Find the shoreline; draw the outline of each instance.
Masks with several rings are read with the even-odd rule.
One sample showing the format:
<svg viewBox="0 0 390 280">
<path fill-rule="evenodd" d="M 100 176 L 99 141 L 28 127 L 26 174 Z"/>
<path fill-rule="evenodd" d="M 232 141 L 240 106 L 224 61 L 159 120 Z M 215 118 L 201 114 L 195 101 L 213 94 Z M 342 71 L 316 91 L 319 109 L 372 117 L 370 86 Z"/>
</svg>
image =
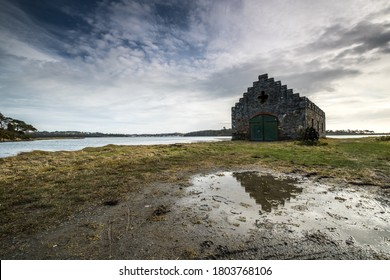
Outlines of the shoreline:
<svg viewBox="0 0 390 280">
<path fill-rule="evenodd" d="M 21 138 L 13 140 L 7 139 L 0 139 L 0 143 L 26 142 L 50 140 L 67 140 L 88 139 L 111 138 L 130 138 L 130 139 L 147 137 L 148 138 L 160 138 L 171 137 L 169 136 L 94 136 L 80 137 L 76 136 L 72 137 L 70 136 L 68 137 L 47 137 L 33 138 L 33 137 L 25 139 L 21 139 Z M 366 134 L 356 135 L 357 134 L 345 135 L 328 135 L 322 140 L 331 139 L 335 139 L 344 140 L 353 139 L 376 138 L 380 139 L 382 137 L 390 137 L 390 134 L 386 133 L 380 134 L 374 134 L 370 135 Z M 217 138 L 225 138 L 231 136 L 188 136 L 182 135 L 184 136 L 174 136 L 179 137 L 187 138 L 191 137 L 208 138 L 212 137 Z M 274 141 L 277 142 L 284 142 L 295 141 L 293 140 L 287 140 L 283 141 Z M 122 144 L 111 143 L 114 145 L 120 145 Z M 59 152 L 63 149 L 58 149 Z M 9 156 L 15 156 L 16 154 Z M 262 143 L 260 142 L 255 142 L 256 143 Z M 153 143 L 149 145 L 154 145 Z M 34 149 L 30 151 L 35 151 Z M 19 152 L 24 152 L 23 150 Z"/>
<path fill-rule="evenodd" d="M 8 139 L 0 139 L 0 143 L 4 143 L 15 142 L 24 142 L 33 141 L 33 139 L 16 139 L 12 140 Z"/>
</svg>

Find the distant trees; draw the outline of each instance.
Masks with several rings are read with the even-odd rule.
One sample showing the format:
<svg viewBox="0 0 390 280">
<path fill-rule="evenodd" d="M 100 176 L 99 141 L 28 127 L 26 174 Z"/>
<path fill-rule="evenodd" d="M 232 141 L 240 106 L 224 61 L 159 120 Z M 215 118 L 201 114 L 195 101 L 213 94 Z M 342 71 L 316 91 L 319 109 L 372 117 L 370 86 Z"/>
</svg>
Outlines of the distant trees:
<svg viewBox="0 0 390 280">
<path fill-rule="evenodd" d="M 222 128 L 224 129 L 218 130 L 206 130 L 190 132 L 183 135 L 185 136 L 213 136 L 211 137 L 220 136 L 232 136 L 232 129 L 226 129 L 226 127 Z"/>
<path fill-rule="evenodd" d="M 0 111 L 0 129 L 4 129 L 5 125 L 5 117 Z"/>
<path fill-rule="evenodd" d="M 353 130 L 348 129 L 344 130 L 327 130 L 326 133 L 328 135 L 360 135 L 371 134 L 375 134 L 375 132 L 371 130 Z"/>
<path fill-rule="evenodd" d="M 23 121 L 4 116 L 1 112 L 0 114 L 0 141 L 3 140 L 12 140 L 30 138 L 24 133 L 29 132 L 35 132 L 37 129 L 31 125 L 26 123 Z"/>
</svg>

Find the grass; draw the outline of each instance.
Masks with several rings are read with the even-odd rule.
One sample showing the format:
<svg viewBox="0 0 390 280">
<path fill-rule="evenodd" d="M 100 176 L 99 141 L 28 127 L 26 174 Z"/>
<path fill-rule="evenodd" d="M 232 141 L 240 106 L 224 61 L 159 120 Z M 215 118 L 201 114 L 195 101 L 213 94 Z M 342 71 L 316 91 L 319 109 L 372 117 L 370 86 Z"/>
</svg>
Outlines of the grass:
<svg viewBox="0 0 390 280">
<path fill-rule="evenodd" d="M 266 167 L 286 171 L 314 172 L 320 176 L 328 176 L 349 181 L 359 180 L 370 184 L 387 185 L 390 175 L 390 142 L 385 139 L 362 139 L 340 140 L 333 139 L 321 140 L 322 145 L 312 146 L 299 145 L 294 142 L 279 142 L 259 143 L 242 141 L 148 146 L 120 146 L 110 145 L 99 148 L 87 148 L 81 151 L 69 152 L 46 152 L 38 151 L 23 153 L 18 156 L 0 159 L 0 220 L 1 224 L 0 240 L 20 235 L 29 235 L 53 227 L 66 220 L 76 213 L 113 201 L 122 201 L 128 199 L 133 192 L 137 192 L 154 182 L 186 183 L 190 175 L 200 172 L 207 172 L 211 170 L 241 168 L 252 166 Z"/>
</svg>

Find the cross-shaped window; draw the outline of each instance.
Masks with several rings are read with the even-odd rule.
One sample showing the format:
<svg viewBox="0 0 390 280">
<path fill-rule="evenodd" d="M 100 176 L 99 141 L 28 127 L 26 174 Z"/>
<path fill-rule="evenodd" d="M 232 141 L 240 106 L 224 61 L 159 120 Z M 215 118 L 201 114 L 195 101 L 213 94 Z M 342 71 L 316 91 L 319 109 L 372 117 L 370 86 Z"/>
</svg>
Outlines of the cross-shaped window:
<svg viewBox="0 0 390 280">
<path fill-rule="evenodd" d="M 258 96 L 258 100 L 259 99 L 261 103 L 263 103 L 268 99 L 269 95 L 268 95 L 263 91 L 260 92 L 262 93 Z"/>
</svg>

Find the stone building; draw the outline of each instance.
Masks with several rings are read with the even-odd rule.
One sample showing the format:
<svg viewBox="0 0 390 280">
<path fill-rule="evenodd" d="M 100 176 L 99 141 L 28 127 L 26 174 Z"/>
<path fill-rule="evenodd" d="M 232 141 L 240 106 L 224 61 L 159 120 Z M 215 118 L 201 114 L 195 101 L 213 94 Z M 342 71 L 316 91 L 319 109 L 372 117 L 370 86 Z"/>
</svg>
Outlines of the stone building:
<svg viewBox="0 0 390 280">
<path fill-rule="evenodd" d="M 288 89 L 286 85 L 282 85 L 280 81 L 274 81 L 274 78 L 268 78 L 268 74 L 263 74 L 258 77 L 258 81 L 254 82 L 252 87 L 247 90 L 232 109 L 232 140 L 272 141 L 292 139 L 297 139 L 302 131 L 309 127 L 314 127 L 321 137 L 325 137 L 325 113 L 317 106 L 306 97 L 300 97 L 298 93 L 293 93 L 293 89 Z"/>
</svg>

